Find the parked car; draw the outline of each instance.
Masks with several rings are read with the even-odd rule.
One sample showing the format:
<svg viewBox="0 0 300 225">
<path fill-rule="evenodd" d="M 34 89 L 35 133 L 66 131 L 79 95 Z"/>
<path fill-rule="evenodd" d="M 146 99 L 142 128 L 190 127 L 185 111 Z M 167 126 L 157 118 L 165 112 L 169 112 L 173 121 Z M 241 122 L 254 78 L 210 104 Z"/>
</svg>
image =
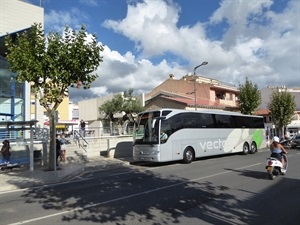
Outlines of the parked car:
<svg viewBox="0 0 300 225">
<path fill-rule="evenodd" d="M 291 141 L 291 148 L 300 148 L 300 134 L 298 134 L 295 136 L 294 137 Z"/>
</svg>

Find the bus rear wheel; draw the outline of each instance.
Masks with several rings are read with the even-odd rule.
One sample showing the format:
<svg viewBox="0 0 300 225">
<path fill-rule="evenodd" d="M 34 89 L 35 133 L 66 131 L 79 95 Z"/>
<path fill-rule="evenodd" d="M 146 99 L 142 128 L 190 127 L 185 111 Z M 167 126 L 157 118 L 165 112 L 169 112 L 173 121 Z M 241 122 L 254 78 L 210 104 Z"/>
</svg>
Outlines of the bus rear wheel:
<svg viewBox="0 0 300 225">
<path fill-rule="evenodd" d="M 192 162 L 194 158 L 194 153 L 192 149 L 192 148 L 189 147 L 185 149 L 183 155 L 183 162 L 188 164 Z"/>
<path fill-rule="evenodd" d="M 255 142 L 252 142 L 251 145 L 250 149 L 250 153 L 253 154 L 257 152 L 257 147 Z"/>
</svg>

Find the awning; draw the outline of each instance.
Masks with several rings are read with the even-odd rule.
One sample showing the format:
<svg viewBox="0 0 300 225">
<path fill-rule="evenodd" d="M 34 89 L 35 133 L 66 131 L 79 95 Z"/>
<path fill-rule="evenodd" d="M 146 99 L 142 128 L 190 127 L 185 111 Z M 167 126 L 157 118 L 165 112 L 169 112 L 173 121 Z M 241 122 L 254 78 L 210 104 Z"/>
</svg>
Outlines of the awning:
<svg viewBox="0 0 300 225">
<path fill-rule="evenodd" d="M 56 125 L 56 129 L 65 129 L 66 126 L 64 125 Z"/>
<path fill-rule="evenodd" d="M 65 126 L 74 125 L 78 125 L 79 123 L 78 121 L 74 120 L 60 120 L 56 123 L 56 127 L 60 125 L 64 126 L 65 128 Z M 50 125 L 50 121 L 46 121 L 45 120 L 44 125 L 48 126 Z"/>
<path fill-rule="evenodd" d="M 62 124 L 56 124 L 56 129 L 65 129 L 66 125 Z M 45 124 L 44 125 L 48 126 L 51 124 L 49 123 L 51 122 L 47 121 L 43 123 Z"/>
</svg>

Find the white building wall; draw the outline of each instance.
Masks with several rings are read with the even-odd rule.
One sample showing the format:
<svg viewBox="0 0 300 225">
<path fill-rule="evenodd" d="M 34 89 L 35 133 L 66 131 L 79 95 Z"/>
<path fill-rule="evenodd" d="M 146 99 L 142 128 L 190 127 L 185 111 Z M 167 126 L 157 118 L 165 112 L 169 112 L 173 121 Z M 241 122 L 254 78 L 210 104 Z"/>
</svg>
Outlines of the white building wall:
<svg viewBox="0 0 300 225">
<path fill-rule="evenodd" d="M 25 121 L 27 121 L 31 120 L 30 107 L 30 85 L 27 81 L 25 84 L 25 99 L 24 97 L 25 101 Z"/>
<path fill-rule="evenodd" d="M 29 28 L 35 23 L 40 23 L 44 26 L 44 8 L 19 0 L 0 0 L 0 36 L 8 35 L 6 33 L 12 33 Z M 24 98 L 25 102 L 24 104 L 25 108 L 25 120 L 27 121 L 31 120 L 30 109 L 30 85 L 26 81 L 25 86 L 25 94 Z M 37 110 L 36 119 L 43 123 L 43 107 L 37 104 Z M 44 124 L 37 124 L 41 126 Z"/>
<path fill-rule="evenodd" d="M 79 113 L 79 117 L 80 121 L 82 119 L 85 121 L 95 121 L 99 119 L 99 117 L 100 117 L 98 108 L 107 101 L 111 101 L 114 96 L 115 95 L 108 95 L 110 96 L 106 96 L 99 98 L 85 100 L 78 102 Z"/>
<path fill-rule="evenodd" d="M 98 118 L 98 112 L 97 107 L 98 109 L 97 103 L 97 99 L 91 99 L 87 100 L 81 101 L 78 103 L 79 111 L 79 117 L 80 121 L 81 119 L 85 121 L 90 121 L 99 119 Z"/>
<path fill-rule="evenodd" d="M 38 6 L 18 0 L 0 0 L 0 36 L 6 35 L 7 33 L 11 33 L 29 28 L 34 23 L 39 23 L 44 24 L 44 9 Z"/>
<path fill-rule="evenodd" d="M 290 93 L 291 93 L 291 95 L 295 97 L 296 109 L 298 111 L 300 111 L 300 87 L 295 88 L 277 87 L 267 87 L 260 90 L 261 94 L 262 102 L 258 109 L 267 109 L 270 101 L 270 97 L 272 96 L 272 93 L 278 90 L 281 91 L 286 91 Z"/>
</svg>

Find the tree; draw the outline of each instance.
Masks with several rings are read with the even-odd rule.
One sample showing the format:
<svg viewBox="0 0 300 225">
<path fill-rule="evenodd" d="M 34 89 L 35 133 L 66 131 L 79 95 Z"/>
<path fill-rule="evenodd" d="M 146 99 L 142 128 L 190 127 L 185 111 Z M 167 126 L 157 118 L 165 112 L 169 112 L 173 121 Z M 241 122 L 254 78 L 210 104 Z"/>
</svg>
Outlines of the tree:
<svg viewBox="0 0 300 225">
<path fill-rule="evenodd" d="M 143 111 L 143 107 L 140 101 L 133 96 L 133 89 L 129 89 L 129 90 L 124 92 L 124 101 L 122 107 L 122 111 L 124 111 L 125 112 L 127 117 L 129 121 L 133 122 L 132 112 L 133 113 L 138 113 L 142 111 Z"/>
<path fill-rule="evenodd" d="M 296 109 L 295 97 L 290 93 L 285 90 L 279 89 L 278 90 L 273 92 L 270 98 L 270 101 L 268 107 L 271 112 L 271 115 L 273 119 L 275 125 L 280 129 L 282 133 L 280 134 L 284 134 L 284 129 L 291 121 L 293 117 L 294 113 Z"/>
<path fill-rule="evenodd" d="M 117 120 L 113 117 L 115 113 L 120 113 L 124 112 L 125 114 L 122 119 L 121 123 L 128 121 L 126 122 L 132 123 L 134 122 L 133 113 L 137 113 L 142 111 L 143 107 L 140 101 L 133 96 L 133 89 L 129 89 L 129 90 L 124 92 L 124 94 L 116 94 L 111 101 L 107 101 L 99 107 L 99 112 L 100 114 L 104 114 L 104 118 L 108 119 L 112 122 L 114 122 Z"/>
<path fill-rule="evenodd" d="M 31 90 L 39 100 L 39 102 L 46 110 L 50 120 L 50 133 L 49 170 L 53 170 L 55 165 L 55 140 L 54 136 L 55 128 L 55 122 L 54 118 L 55 112 L 62 101 L 68 94 L 69 87 L 74 87 L 88 89 L 90 85 L 98 76 L 97 74 L 92 74 L 98 67 L 102 61 L 101 51 L 103 51 L 103 46 L 97 43 L 96 35 L 88 36 L 84 24 L 78 32 L 66 26 L 62 35 L 58 33 L 51 32 L 45 37 L 41 24 L 33 24 L 30 30 L 18 36 L 15 41 L 10 35 L 6 38 L 5 43 L 8 50 L 6 58 L 10 65 L 10 70 L 17 73 L 17 81 L 22 82 L 28 81 L 31 85 Z"/>
<path fill-rule="evenodd" d="M 100 114 L 104 114 L 104 118 L 107 119 L 109 119 L 111 121 L 115 121 L 114 114 L 118 112 L 122 112 L 122 106 L 124 102 L 124 100 L 122 94 L 118 94 L 114 96 L 112 100 L 108 101 L 107 101 L 99 107 L 99 110 Z"/>
<path fill-rule="evenodd" d="M 250 81 L 246 77 L 246 81 L 244 85 L 239 84 L 239 92 L 240 90 L 239 96 L 239 100 L 241 113 L 251 115 L 253 111 L 255 111 L 257 108 L 261 103 L 261 95 L 256 84 L 255 85 Z"/>
</svg>

